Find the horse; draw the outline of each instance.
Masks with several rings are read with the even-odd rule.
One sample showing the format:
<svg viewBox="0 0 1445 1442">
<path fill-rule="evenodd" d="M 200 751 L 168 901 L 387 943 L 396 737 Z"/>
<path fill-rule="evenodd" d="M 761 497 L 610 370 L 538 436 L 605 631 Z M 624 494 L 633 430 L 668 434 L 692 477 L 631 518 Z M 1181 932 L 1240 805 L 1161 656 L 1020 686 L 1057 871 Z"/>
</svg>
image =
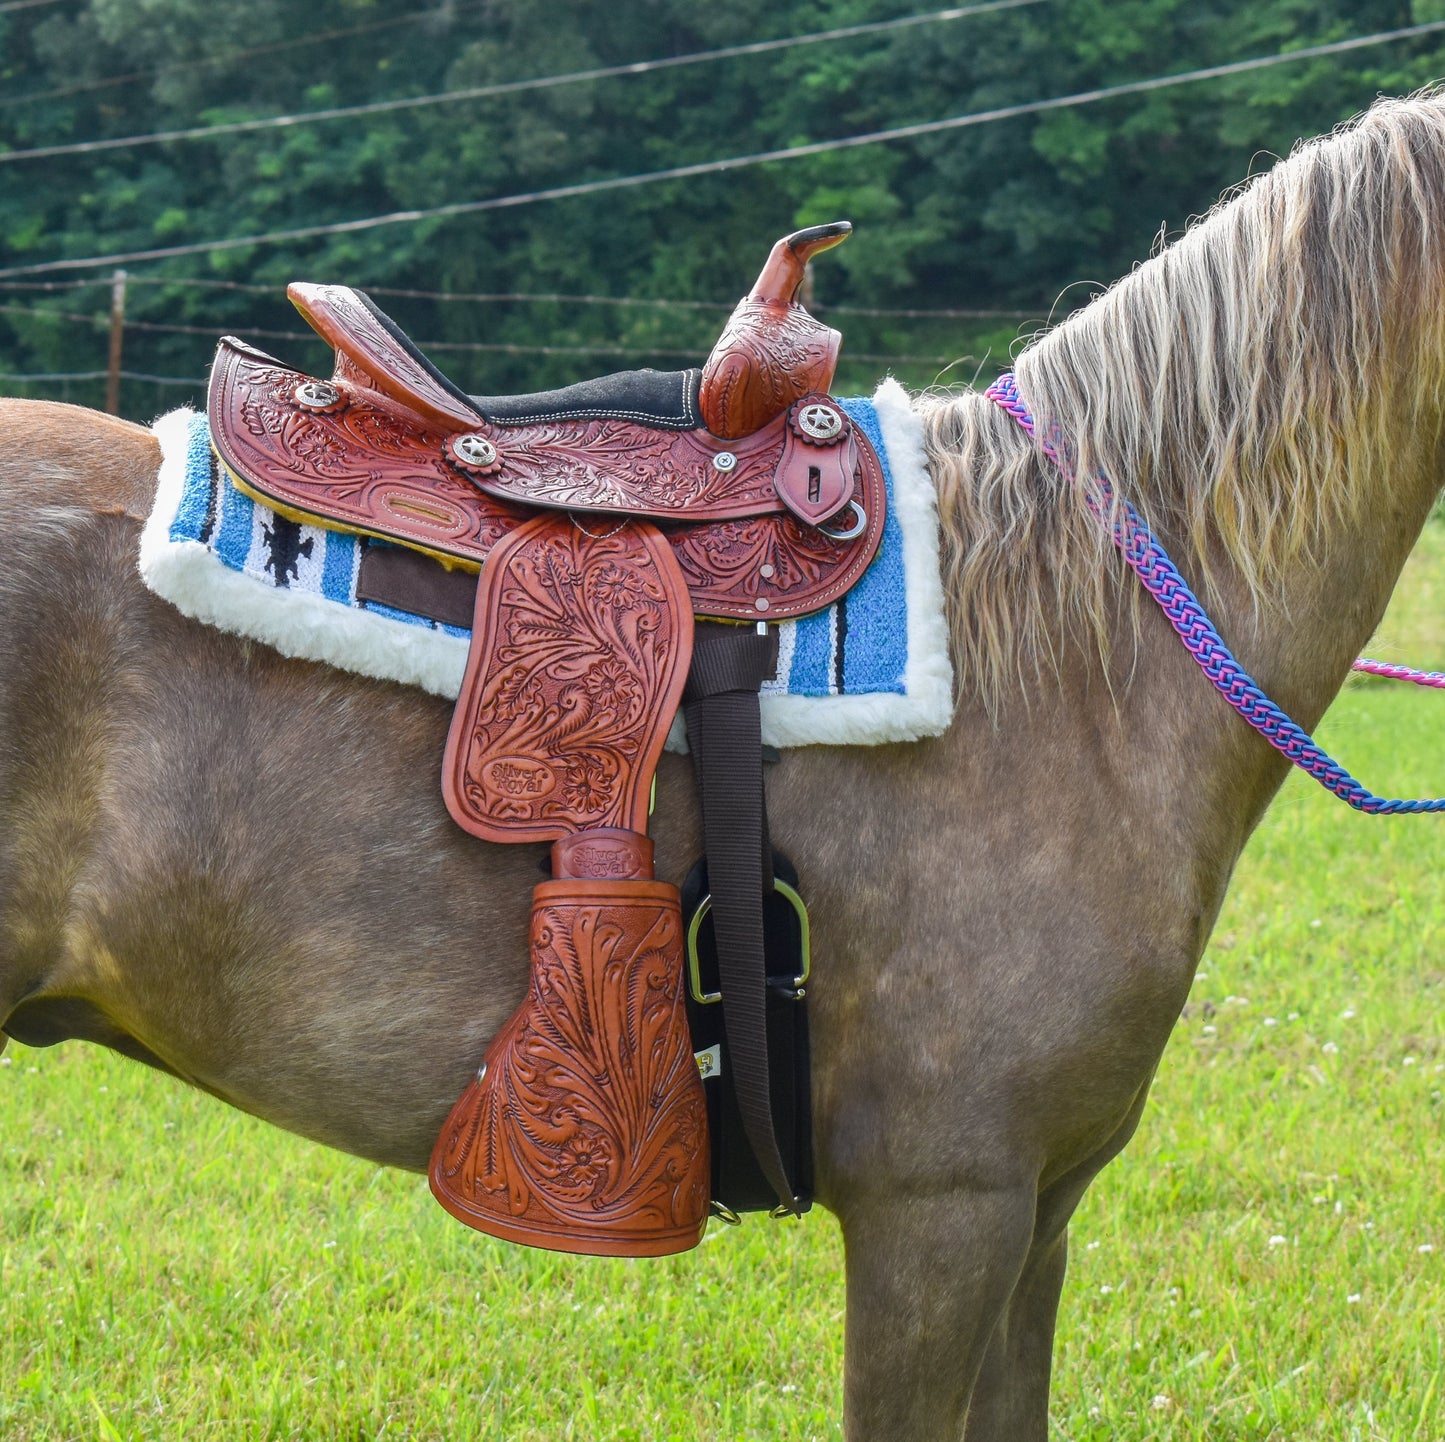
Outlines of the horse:
<svg viewBox="0 0 1445 1442">
<path fill-rule="evenodd" d="M 1016 357 L 1017 384 L 1044 432 L 1063 438 L 1072 480 L 1008 414 L 971 389 L 917 396 L 938 499 L 957 700 L 949 730 L 917 744 L 787 751 L 766 779 L 774 841 L 795 860 L 813 915 L 813 1088 L 818 1200 L 840 1219 L 846 1255 L 845 1428 L 849 1439 L 1045 1439 L 1052 1342 L 1073 1212 L 1094 1177 L 1129 1141 L 1244 844 L 1288 768 L 1206 683 L 1160 613 L 1140 600 L 1078 478 L 1103 476 L 1163 539 L 1251 675 L 1306 728 L 1318 722 L 1375 625 L 1445 478 L 1445 92 L 1379 102 L 1346 128 L 1300 147 Z M 435 781 L 450 709 L 436 698 L 284 657 L 185 619 L 140 584 L 135 557 L 160 458 L 149 431 L 74 407 L 12 400 L 0 404 L 0 636 L 0 1015 L 6 1033 L 31 1046 L 77 1037 L 111 1047 L 313 1140 L 395 1167 L 423 1170 L 446 1113 L 525 991 L 526 916 L 538 849 L 486 845 L 449 823 Z M 689 761 L 663 758 L 653 832 L 660 876 L 680 877 L 700 850 Z"/>
</svg>

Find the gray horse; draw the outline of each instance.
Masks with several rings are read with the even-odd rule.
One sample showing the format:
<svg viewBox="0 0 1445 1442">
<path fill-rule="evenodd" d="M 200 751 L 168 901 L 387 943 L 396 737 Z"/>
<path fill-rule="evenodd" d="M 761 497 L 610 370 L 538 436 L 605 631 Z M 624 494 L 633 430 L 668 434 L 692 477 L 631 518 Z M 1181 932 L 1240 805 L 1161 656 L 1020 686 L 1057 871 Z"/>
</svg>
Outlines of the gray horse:
<svg viewBox="0 0 1445 1442">
<path fill-rule="evenodd" d="M 1121 567 L 1082 497 L 1011 418 L 974 393 L 920 399 L 942 518 L 959 705 L 948 734 L 918 745 L 789 753 L 768 775 L 776 841 L 797 860 L 815 920 L 815 1090 L 820 1200 L 840 1217 L 847 1253 L 846 1424 L 849 1438 L 1044 1439 L 1051 1349 L 1071 1215 L 1092 1178 L 1127 1143 L 1244 843 L 1287 767 L 1216 695 Z M 296 663 L 190 622 L 147 593 L 135 573 L 138 530 L 154 490 L 158 448 L 147 431 L 67 406 L 0 403 L 0 504 L 7 547 L 0 575 L 0 1015 L 7 1033 L 31 1045 L 85 1037 L 158 1067 L 285 1128 L 386 1164 L 422 1169 L 446 1112 L 525 989 L 526 914 L 538 851 L 475 842 L 446 819 L 436 778 L 450 708 L 421 694 Z M 1040 421 L 1069 444 L 1078 476 L 1105 473 L 1160 533 L 1249 671 L 1306 728 L 1318 721 L 1376 623 L 1440 487 L 1445 391 L 1445 99 L 1430 95 L 1380 104 L 1342 134 L 1305 146 L 1018 359 L 1019 388 Z M 666 758 L 654 824 L 660 875 L 678 878 L 699 850 L 689 763 Z"/>
</svg>

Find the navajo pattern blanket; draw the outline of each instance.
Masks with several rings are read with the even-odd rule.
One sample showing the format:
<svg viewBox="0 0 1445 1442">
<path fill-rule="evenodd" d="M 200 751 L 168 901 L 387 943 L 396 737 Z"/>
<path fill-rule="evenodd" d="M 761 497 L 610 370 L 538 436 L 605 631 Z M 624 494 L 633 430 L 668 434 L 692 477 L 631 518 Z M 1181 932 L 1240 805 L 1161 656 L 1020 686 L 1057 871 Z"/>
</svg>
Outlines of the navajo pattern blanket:
<svg viewBox="0 0 1445 1442">
<path fill-rule="evenodd" d="M 456 698 L 467 659 L 469 630 L 366 598 L 358 585 L 367 551 L 386 543 L 288 520 L 236 490 L 214 457 L 205 416 L 184 409 L 163 417 L 154 427 L 164 455 L 153 511 L 143 533 L 139 567 L 148 587 L 190 616 L 296 656 Z M 780 625 L 779 677 L 762 688 L 762 727 L 767 745 L 868 744 L 913 740 L 945 730 L 952 716 L 952 673 L 943 614 L 935 492 L 924 462 L 921 428 L 902 388 L 890 379 L 870 398 L 841 402 L 877 449 L 887 481 L 889 509 L 881 551 L 853 591 L 822 613 Z M 680 724 L 670 745 L 683 746 Z"/>
</svg>

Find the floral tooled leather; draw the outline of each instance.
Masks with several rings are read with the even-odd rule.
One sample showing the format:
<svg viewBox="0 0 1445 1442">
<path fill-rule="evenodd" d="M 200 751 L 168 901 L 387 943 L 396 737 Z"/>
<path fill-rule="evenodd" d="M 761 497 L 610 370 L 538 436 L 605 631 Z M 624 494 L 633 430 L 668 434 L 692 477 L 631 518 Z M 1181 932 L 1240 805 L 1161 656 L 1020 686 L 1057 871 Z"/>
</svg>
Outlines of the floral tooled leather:
<svg viewBox="0 0 1445 1442">
<path fill-rule="evenodd" d="M 841 342 L 841 334 L 811 316 L 797 298 L 810 257 L 843 241 L 852 229 L 846 222 L 801 230 L 775 243 L 750 293 L 739 302 L 705 365 L 700 382 L 699 404 L 710 432 L 720 437 L 735 438 L 749 435 L 781 415 L 793 401 L 812 392 L 826 392 L 832 381 Z"/>
<path fill-rule="evenodd" d="M 514 1242 L 594 1255 L 655 1256 L 686 1250 L 699 1242 L 707 1219 L 711 1183 L 705 1104 L 682 998 L 681 918 L 676 887 L 658 881 L 565 881 L 535 887 L 531 928 L 531 979 L 528 999 L 492 1042 L 480 1071 L 457 1101 L 437 1140 L 430 1167 L 431 1189 L 448 1213 L 482 1231 Z"/>
<path fill-rule="evenodd" d="M 775 513 L 783 506 L 773 482 L 786 431 L 785 418 L 729 443 L 700 430 L 666 430 L 627 420 L 571 420 L 498 428 L 493 434 L 503 460 L 496 473 L 476 482 L 488 495 L 539 506 L 689 521 Z M 731 459 L 720 468 L 714 461 L 723 454 Z"/>
<path fill-rule="evenodd" d="M 464 403 L 432 375 L 365 305 L 359 293 L 347 286 L 294 283 L 288 286 L 287 296 L 316 331 L 335 348 L 339 364 L 337 378 L 363 376 L 368 387 L 421 414 L 430 424 L 445 429 L 467 429 L 481 419 L 473 407 Z"/>
<path fill-rule="evenodd" d="M 334 382 L 349 402 L 324 412 L 307 411 L 295 401 L 296 390 L 311 379 L 245 347 L 222 341 L 213 370 L 208 409 L 213 444 L 222 462 L 242 487 L 282 511 L 323 518 L 332 525 L 392 539 L 438 555 L 477 562 L 529 512 L 482 494 L 442 460 L 443 432 L 427 430 L 416 417 L 376 394 L 366 393 L 364 404 L 340 367 Z"/>
<path fill-rule="evenodd" d="M 841 339 L 839 332 L 821 324 L 799 306 L 746 298 L 738 304 L 703 371 L 699 402 L 710 431 L 724 439 L 745 436 L 778 417 L 799 397 L 828 387 L 833 377 Z"/>
<path fill-rule="evenodd" d="M 566 516 L 543 513 L 520 527 L 492 551 L 479 584 L 472 645 L 443 763 L 443 793 L 453 818 L 472 834 L 494 841 L 555 840 L 571 832 L 605 826 L 645 831 L 651 779 L 684 684 L 691 654 L 692 618 L 686 587 L 672 552 L 653 525 L 628 521 L 603 535 L 591 536 Z"/>
<path fill-rule="evenodd" d="M 296 389 L 313 379 L 236 341 L 222 341 L 213 371 L 209 407 L 212 437 L 220 458 L 244 490 L 288 514 L 398 542 L 472 569 L 481 565 L 495 543 L 533 514 L 529 508 L 486 493 L 444 454 L 450 437 L 367 386 L 365 376 L 341 356 L 332 379 L 348 400 L 323 414 L 307 411 L 295 401 Z M 730 618 L 779 620 L 819 611 L 852 587 L 875 553 L 883 532 L 885 489 L 880 463 L 859 428 L 850 435 L 858 459 L 851 497 L 869 517 L 863 536 L 837 542 L 776 507 L 771 513 L 701 521 L 689 514 L 665 532 L 686 577 L 695 614 Z M 544 454 L 514 427 L 497 444 L 520 444 L 530 466 Z M 783 449 L 786 419 L 778 419 L 776 448 L 767 450 L 769 484 Z M 756 453 L 738 444 L 739 470 Z M 571 423 L 574 443 L 589 423 Z M 531 429 L 561 433 L 567 428 L 555 424 Z M 669 446 L 679 438 L 673 431 L 663 438 Z"/>
</svg>

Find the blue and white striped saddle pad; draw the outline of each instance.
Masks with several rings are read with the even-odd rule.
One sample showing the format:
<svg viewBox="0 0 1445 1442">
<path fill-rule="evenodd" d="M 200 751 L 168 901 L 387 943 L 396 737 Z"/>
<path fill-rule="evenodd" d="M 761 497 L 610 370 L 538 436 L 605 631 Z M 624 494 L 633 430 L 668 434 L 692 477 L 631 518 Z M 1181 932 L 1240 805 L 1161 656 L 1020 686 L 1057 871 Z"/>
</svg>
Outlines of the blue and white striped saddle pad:
<svg viewBox="0 0 1445 1442">
<path fill-rule="evenodd" d="M 300 657 L 455 698 L 462 682 L 470 631 L 356 597 L 361 557 L 367 547 L 389 544 L 287 520 L 236 490 L 215 460 L 205 416 L 184 409 L 163 417 L 154 428 L 164 453 L 154 508 L 143 533 L 139 568 L 149 588 L 192 617 Z M 952 715 L 952 673 L 942 606 L 936 498 L 924 461 L 921 427 L 901 386 L 888 379 L 872 398 L 841 402 L 878 450 L 887 484 L 889 510 L 879 553 L 854 589 L 818 615 L 781 624 L 779 677 L 762 688 L 763 739 L 771 745 L 874 744 L 917 739 L 946 730 Z"/>
</svg>

